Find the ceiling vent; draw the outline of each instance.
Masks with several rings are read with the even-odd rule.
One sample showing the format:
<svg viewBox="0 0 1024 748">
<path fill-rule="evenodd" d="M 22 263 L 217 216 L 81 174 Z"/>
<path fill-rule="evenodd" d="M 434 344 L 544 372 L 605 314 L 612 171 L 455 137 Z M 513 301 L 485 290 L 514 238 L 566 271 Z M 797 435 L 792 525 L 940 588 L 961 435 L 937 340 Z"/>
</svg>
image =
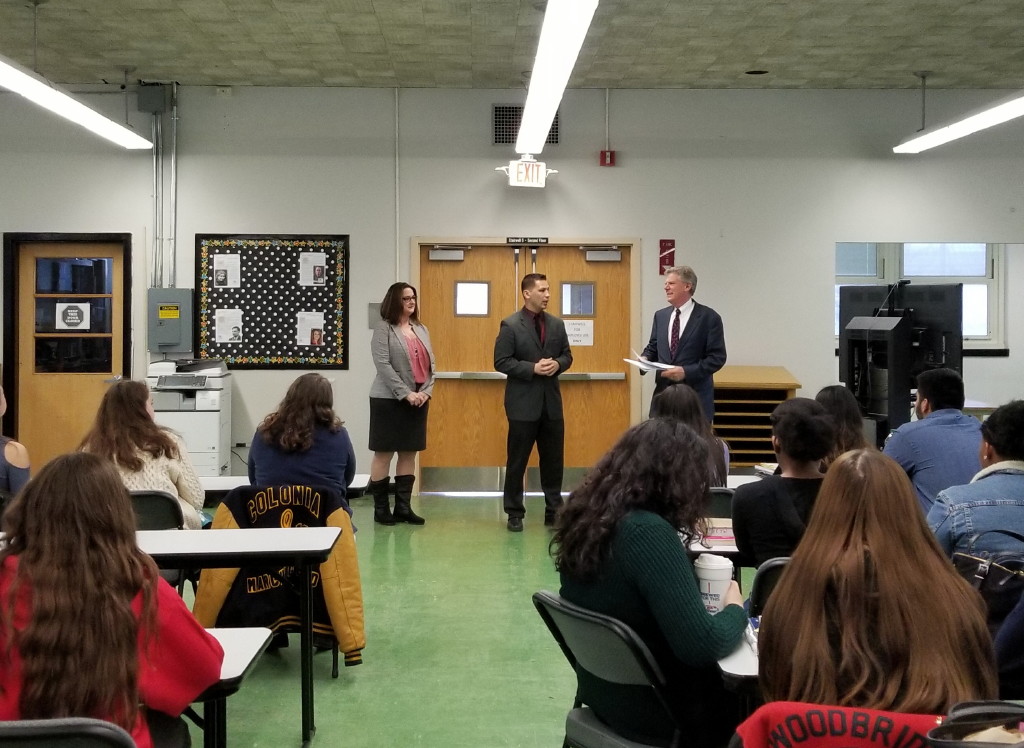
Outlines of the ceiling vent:
<svg viewBox="0 0 1024 748">
<path fill-rule="evenodd" d="M 493 145 L 514 145 L 516 140 L 524 109 L 522 105 L 496 105 L 492 106 Z M 560 113 L 556 112 L 545 143 L 550 146 L 559 144 Z"/>
</svg>

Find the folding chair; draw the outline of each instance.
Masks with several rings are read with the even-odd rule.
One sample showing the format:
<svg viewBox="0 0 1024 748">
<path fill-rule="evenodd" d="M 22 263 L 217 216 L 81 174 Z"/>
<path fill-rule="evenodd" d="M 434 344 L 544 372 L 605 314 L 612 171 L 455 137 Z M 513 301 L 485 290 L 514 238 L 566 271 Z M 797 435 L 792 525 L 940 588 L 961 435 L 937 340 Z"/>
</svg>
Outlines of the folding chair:
<svg viewBox="0 0 1024 748">
<path fill-rule="evenodd" d="M 44 746 L 48 748 L 135 748 L 135 743 L 129 734 L 119 726 L 98 719 L 80 718 L 61 718 L 57 719 L 27 720 L 0 722 L 0 745 L 13 747 L 20 746 Z"/>
<path fill-rule="evenodd" d="M 683 724 L 666 693 L 666 679 L 646 645 L 630 627 L 613 617 L 594 612 L 568 602 L 553 592 L 539 591 L 533 595 L 534 605 L 574 670 L 581 667 L 598 678 L 615 684 L 645 686 L 650 688 L 675 729 L 668 745 L 674 748 L 682 744 Z M 573 706 L 566 719 L 564 748 L 650 748 L 650 744 L 637 742 L 621 735 L 600 720 L 591 708 L 583 706 L 586 696 L 577 691 Z"/>
<path fill-rule="evenodd" d="M 776 557 L 767 560 L 757 567 L 751 588 L 749 600 L 749 616 L 754 617 L 761 615 L 771 593 L 774 589 L 790 559 L 789 557 Z"/>
</svg>

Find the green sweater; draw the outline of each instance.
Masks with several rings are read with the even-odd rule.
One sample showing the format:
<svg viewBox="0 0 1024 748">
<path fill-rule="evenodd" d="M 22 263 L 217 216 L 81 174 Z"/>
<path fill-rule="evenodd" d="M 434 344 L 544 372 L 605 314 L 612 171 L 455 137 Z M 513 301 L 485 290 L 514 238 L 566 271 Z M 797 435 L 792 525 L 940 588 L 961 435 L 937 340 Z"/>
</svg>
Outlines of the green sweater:
<svg viewBox="0 0 1024 748">
<path fill-rule="evenodd" d="M 745 610 L 734 604 L 713 615 L 707 614 L 697 583 L 693 566 L 674 528 L 664 518 L 646 511 L 634 511 L 622 519 L 612 538 L 609 555 L 594 579 L 583 581 L 561 574 L 561 595 L 573 603 L 615 617 L 630 626 L 645 642 L 669 679 L 671 689 L 698 733 L 704 724 L 713 734 L 736 726 L 734 705 L 724 691 L 717 661 L 738 646 L 747 622 Z M 614 686 L 583 671 L 578 674 L 582 698 L 605 721 L 620 732 L 635 739 L 662 737 L 672 731 L 649 691 L 633 687 Z M 687 745 L 712 744 L 717 738 L 709 734 L 706 741 L 688 731 Z"/>
</svg>

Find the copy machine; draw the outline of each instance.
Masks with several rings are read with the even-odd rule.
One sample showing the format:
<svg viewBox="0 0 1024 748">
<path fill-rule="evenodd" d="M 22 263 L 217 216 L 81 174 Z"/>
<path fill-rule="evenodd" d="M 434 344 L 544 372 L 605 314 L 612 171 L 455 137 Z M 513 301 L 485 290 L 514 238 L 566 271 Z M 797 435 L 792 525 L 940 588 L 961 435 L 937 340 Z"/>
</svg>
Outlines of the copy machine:
<svg viewBox="0 0 1024 748">
<path fill-rule="evenodd" d="M 152 397 L 156 422 L 179 433 L 185 441 L 189 455 L 198 476 L 216 476 L 228 474 L 230 465 L 231 409 L 231 376 L 221 359 L 180 360 L 168 359 L 150 363 L 147 375 L 147 381 Z"/>
</svg>

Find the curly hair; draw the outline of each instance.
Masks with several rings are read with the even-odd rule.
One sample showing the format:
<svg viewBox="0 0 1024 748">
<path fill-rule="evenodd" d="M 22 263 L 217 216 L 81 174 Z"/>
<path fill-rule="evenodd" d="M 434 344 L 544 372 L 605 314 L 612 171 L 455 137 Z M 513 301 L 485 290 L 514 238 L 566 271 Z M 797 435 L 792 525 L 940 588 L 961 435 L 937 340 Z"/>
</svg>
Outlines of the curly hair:
<svg viewBox="0 0 1024 748">
<path fill-rule="evenodd" d="M 822 460 L 832 451 L 835 443 L 835 432 L 834 421 L 821 404 L 809 398 L 792 398 L 781 403 L 774 409 L 770 417 L 773 435 L 779 443 L 779 450 L 796 460 L 807 462 Z"/>
<path fill-rule="evenodd" d="M 151 395 L 148 388 L 142 381 L 122 380 L 111 385 L 104 395 L 92 426 L 79 445 L 79 449 L 107 458 L 129 471 L 140 471 L 144 464 L 138 452 L 147 452 L 155 458 L 163 456 L 173 460 L 179 458 L 179 449 L 169 430 L 156 424 L 146 409 Z"/>
<path fill-rule="evenodd" d="M 579 487 L 570 494 L 556 521 L 556 527 L 549 549 L 559 571 L 583 580 L 592 579 L 608 556 L 613 535 L 623 517 L 633 510 L 646 510 L 661 516 L 679 530 L 686 544 L 706 533 L 705 515 L 710 499 L 707 468 L 708 446 L 704 439 L 683 423 L 669 418 L 652 418 L 628 430 L 598 462 Z"/>
<path fill-rule="evenodd" d="M 995 698 L 997 687 L 995 661 L 982 598 L 953 568 L 926 523 L 906 472 L 893 460 L 872 448 L 844 453 L 827 471 L 805 534 L 766 606 L 759 635 L 760 680 L 766 700 L 785 700 L 913 713 L 943 714 L 958 701 Z"/>
<path fill-rule="evenodd" d="M 303 452 L 312 448 L 314 432 L 317 427 L 323 427 L 335 433 L 343 426 L 333 409 L 333 390 L 329 381 L 318 373 L 307 373 L 299 377 L 292 383 L 277 410 L 266 416 L 257 430 L 268 444 L 274 445 L 285 452 Z"/>
<path fill-rule="evenodd" d="M 0 656 L 6 667 L 14 648 L 22 659 L 22 688 L 19 705 L 21 719 L 104 716 L 130 731 L 134 727 L 139 707 L 138 637 L 140 629 L 153 631 L 158 573 L 154 562 L 137 547 L 135 517 L 129 495 L 111 462 L 97 455 L 80 452 L 56 457 L 31 480 L 4 513 L 2 524 L 8 542 L 0 552 L 0 566 L 13 556 L 18 562 L 12 583 L 0 603 L 3 649 Z M 14 622 L 17 600 L 30 596 L 30 617 L 23 629 L 16 629 Z M 132 610 L 132 602 L 141 590 L 143 601 L 141 624 Z"/>
<path fill-rule="evenodd" d="M 982 424 L 981 429 L 983 439 L 993 448 L 1000 457 L 1006 460 L 1024 460 L 1024 400 L 1014 400 L 996 408 Z"/>
</svg>

